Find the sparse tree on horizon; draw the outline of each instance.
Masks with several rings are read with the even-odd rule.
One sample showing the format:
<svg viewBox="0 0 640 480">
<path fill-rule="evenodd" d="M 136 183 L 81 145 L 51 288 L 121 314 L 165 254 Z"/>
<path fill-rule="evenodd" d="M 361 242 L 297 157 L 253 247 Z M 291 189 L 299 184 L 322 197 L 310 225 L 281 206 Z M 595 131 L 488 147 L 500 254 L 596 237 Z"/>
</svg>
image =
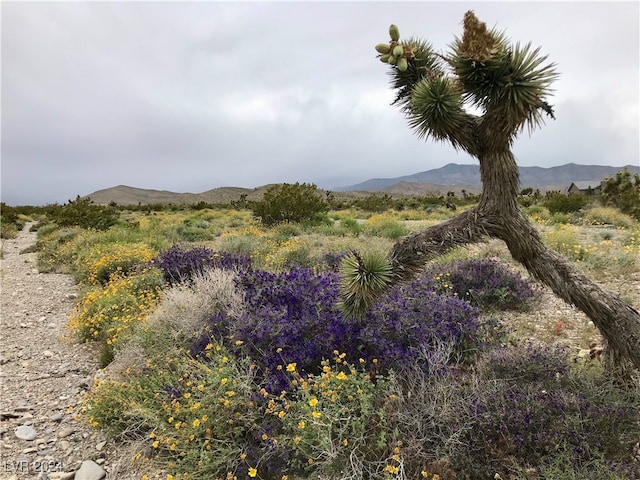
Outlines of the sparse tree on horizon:
<svg viewBox="0 0 640 480">
<path fill-rule="evenodd" d="M 385 262 L 365 258 L 356 252 L 344 265 L 342 287 L 343 305 L 347 313 L 359 315 L 385 290 L 395 283 L 409 279 L 423 268 L 426 262 L 457 246 L 476 243 L 493 237 L 504 241 L 514 259 L 523 264 L 531 275 L 552 289 L 559 297 L 583 311 L 603 334 L 609 354 L 610 366 L 623 367 L 630 362 L 640 369 L 640 314 L 618 296 L 603 289 L 558 253 L 544 245 L 538 232 L 518 206 L 520 184 L 517 164 L 511 148 L 519 133 L 526 128 L 530 132 L 544 123 L 545 116 L 555 119 L 552 107 L 546 102 L 553 82 L 557 77 L 555 66 L 529 44 L 511 44 L 504 34 L 488 28 L 469 10 L 464 16 L 462 38 L 455 38 L 447 55 L 438 53 L 424 40 L 413 38 L 400 41 L 397 27 L 393 24 L 389 30 L 391 42 L 376 46 L 380 60 L 390 65 L 391 85 L 397 92 L 393 105 L 399 106 L 419 138 L 446 142 L 478 159 L 483 188 L 478 205 L 451 220 L 410 235 L 398 241 L 389 253 Z M 479 114 L 470 113 L 470 106 Z"/>
</svg>

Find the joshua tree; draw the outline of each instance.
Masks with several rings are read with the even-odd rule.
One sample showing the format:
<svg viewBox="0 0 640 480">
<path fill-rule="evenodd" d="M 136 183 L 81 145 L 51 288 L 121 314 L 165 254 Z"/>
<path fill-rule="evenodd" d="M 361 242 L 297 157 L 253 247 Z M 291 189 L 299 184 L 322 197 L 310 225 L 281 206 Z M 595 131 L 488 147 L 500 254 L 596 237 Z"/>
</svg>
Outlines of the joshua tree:
<svg viewBox="0 0 640 480">
<path fill-rule="evenodd" d="M 446 55 L 435 52 L 430 44 L 420 39 L 400 40 L 398 28 L 393 24 L 389 30 L 391 42 L 375 46 L 380 60 L 391 67 L 391 83 L 397 94 L 393 103 L 402 109 L 411 128 L 422 138 L 450 142 L 455 149 L 463 150 L 479 160 L 483 188 L 478 205 L 453 219 L 403 238 L 396 243 L 386 258 L 364 258 L 356 253 L 344 262 L 342 287 L 343 304 L 347 313 L 358 315 L 381 293 L 392 284 L 411 278 L 431 259 L 455 247 L 494 238 L 504 241 L 514 259 L 524 265 L 531 275 L 549 287 L 561 298 L 580 309 L 593 321 L 604 337 L 614 366 L 630 362 L 640 369 L 640 314 L 616 295 L 602 289 L 559 254 L 545 246 L 539 234 L 518 207 L 519 173 L 511 147 L 518 134 L 526 127 L 530 132 L 544 123 L 544 115 L 555 119 L 554 112 L 546 99 L 557 76 L 555 66 L 530 45 L 510 44 L 504 34 L 488 28 L 469 10 L 464 17 L 462 38 L 456 38 Z M 464 107 L 474 107 L 480 114 L 472 114 Z"/>
</svg>

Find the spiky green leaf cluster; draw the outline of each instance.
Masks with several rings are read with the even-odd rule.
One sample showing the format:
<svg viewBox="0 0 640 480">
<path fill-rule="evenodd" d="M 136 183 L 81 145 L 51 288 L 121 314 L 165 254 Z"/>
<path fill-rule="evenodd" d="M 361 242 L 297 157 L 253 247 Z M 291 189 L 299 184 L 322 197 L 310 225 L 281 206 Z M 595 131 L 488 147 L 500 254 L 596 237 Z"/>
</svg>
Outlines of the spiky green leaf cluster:
<svg viewBox="0 0 640 480">
<path fill-rule="evenodd" d="M 391 87 L 398 92 L 393 104 L 398 105 L 408 112 L 410 108 L 411 94 L 415 85 L 423 79 L 436 78 L 443 75 L 445 71 L 443 63 L 439 57 L 435 55 L 431 45 L 425 41 L 415 38 L 411 38 L 403 42 L 413 54 L 412 58 L 408 61 L 408 67 L 405 72 L 401 72 L 396 69 L 390 70 L 391 80 Z"/>
<path fill-rule="evenodd" d="M 495 43 L 490 56 L 482 61 L 471 58 L 465 54 L 465 47 L 461 39 L 457 38 L 451 47 L 453 52 L 450 58 L 449 62 L 463 89 L 463 97 L 466 102 L 474 107 L 485 108 L 488 102 L 499 95 L 507 83 L 506 79 L 509 74 L 509 58 L 511 54 L 507 47 L 505 38 L 496 32 L 490 32 L 495 39 Z"/>
<path fill-rule="evenodd" d="M 454 137 L 456 132 L 462 129 L 465 115 L 461 107 L 461 93 L 447 76 L 442 76 L 431 79 L 423 79 L 414 87 L 410 100 L 410 108 L 408 114 L 409 124 L 417 133 L 420 138 L 430 135 L 439 140 L 445 140 Z"/>
<path fill-rule="evenodd" d="M 341 279 L 340 286 L 342 301 L 341 306 L 346 316 L 360 318 L 373 303 L 378 295 L 392 282 L 392 268 L 387 258 L 381 254 L 369 253 L 361 256 L 358 252 L 353 252 L 342 261 L 340 268 Z"/>
<path fill-rule="evenodd" d="M 422 40 L 412 39 L 402 42 L 406 49 L 413 52 L 406 71 L 402 72 L 395 68 L 390 70 L 392 88 L 398 92 L 393 104 L 401 107 L 419 137 L 450 141 L 455 148 L 461 148 L 472 154 L 476 154 L 470 132 L 475 129 L 471 122 L 484 122 L 485 128 L 503 138 L 497 144 L 510 143 L 518 132 L 527 126 L 530 130 L 543 124 L 545 113 L 553 118 L 553 110 L 545 99 L 552 92 L 551 85 L 557 77 L 554 64 L 547 62 L 547 58 L 529 44 L 523 46 L 519 44 L 511 45 L 504 33 L 488 29 L 470 10 L 464 16 L 464 35 L 453 42 L 449 55 L 436 54 L 428 43 Z M 482 110 L 482 118 L 467 113 L 466 106 Z"/>
</svg>

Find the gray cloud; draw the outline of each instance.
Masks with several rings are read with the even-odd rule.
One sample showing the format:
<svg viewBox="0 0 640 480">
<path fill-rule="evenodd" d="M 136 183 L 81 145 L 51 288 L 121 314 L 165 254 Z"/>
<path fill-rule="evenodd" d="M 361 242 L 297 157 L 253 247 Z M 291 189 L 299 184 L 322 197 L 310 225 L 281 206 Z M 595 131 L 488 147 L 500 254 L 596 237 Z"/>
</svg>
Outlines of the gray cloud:
<svg viewBox="0 0 640 480">
<path fill-rule="evenodd" d="M 442 51 L 461 33 L 461 19 L 469 5 L 455 2 L 389 3 L 331 2 L 304 3 L 90 2 L 51 3 L 11 2 L 2 5 L 2 200 L 12 204 L 63 202 L 78 195 L 119 184 L 176 191 L 202 191 L 220 186 L 253 187 L 272 182 L 308 181 L 329 188 L 377 177 L 394 177 L 438 167 L 449 162 L 470 163 L 474 160 L 444 145 L 418 140 L 408 128 L 400 112 L 389 105 L 393 98 L 384 66 L 377 62 L 372 46 L 386 40 L 388 23 L 397 23 L 405 35 L 423 36 Z M 569 162 L 611 165 L 638 164 L 639 5 L 634 2 L 608 3 L 472 3 L 480 19 L 506 32 L 515 41 L 539 44 L 561 73 L 553 100 L 558 116 L 530 138 L 525 133 L 513 148 L 522 165 L 551 166 Z"/>
</svg>

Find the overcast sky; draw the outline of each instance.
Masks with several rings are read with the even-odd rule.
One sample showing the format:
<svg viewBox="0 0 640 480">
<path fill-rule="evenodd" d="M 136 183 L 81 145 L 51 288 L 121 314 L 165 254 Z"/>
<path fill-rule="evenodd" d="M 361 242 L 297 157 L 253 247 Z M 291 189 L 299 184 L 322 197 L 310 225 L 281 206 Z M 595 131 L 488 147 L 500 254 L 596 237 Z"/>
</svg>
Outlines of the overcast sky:
<svg viewBox="0 0 640 480">
<path fill-rule="evenodd" d="M 529 137 L 526 131 L 513 147 L 520 165 L 549 167 L 569 163 L 621 166 L 639 163 L 639 24 L 639 2 L 501 2 L 323 2 L 313 3 L 255 2 L 1 2 L 1 7 L 2 119 L 2 200 L 11 205 L 60 203 L 94 191 L 122 184 L 134 187 L 196 193 L 222 186 L 254 187 L 275 182 L 312 182 L 323 188 L 335 188 L 377 177 L 395 177 L 437 168 L 448 163 L 475 163 L 474 159 L 445 145 L 417 139 L 399 110 L 389 105 L 393 98 L 386 67 L 375 58 L 374 44 L 388 41 L 388 24 L 396 22 L 403 37 L 421 36 L 445 53 L 454 36 L 462 34 L 461 18 L 469 8 L 489 26 L 505 30 L 512 40 L 540 45 L 561 74 L 551 101 L 558 117 Z"/>
</svg>

